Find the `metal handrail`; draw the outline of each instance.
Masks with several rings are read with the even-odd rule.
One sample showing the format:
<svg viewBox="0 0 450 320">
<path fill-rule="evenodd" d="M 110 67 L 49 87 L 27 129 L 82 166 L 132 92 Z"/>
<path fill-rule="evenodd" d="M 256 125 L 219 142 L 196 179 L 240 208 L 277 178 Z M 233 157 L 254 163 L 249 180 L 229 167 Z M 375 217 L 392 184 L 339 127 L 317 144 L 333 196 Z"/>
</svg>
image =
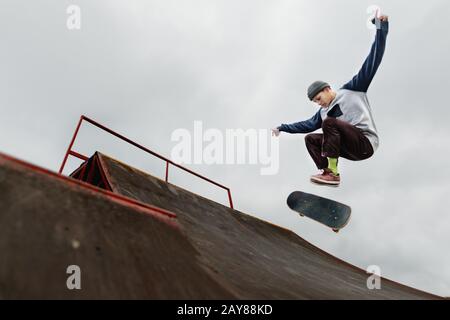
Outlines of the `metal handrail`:
<svg viewBox="0 0 450 320">
<path fill-rule="evenodd" d="M 79 121 L 60 168 L 59 173 L 62 174 L 69 155 L 76 157 L 85 161 L 89 158 L 79 153 L 72 150 L 72 148 L 77 136 L 83 120 L 99 128 L 136 147 L 166 162 L 165 181 L 168 182 L 169 165 L 172 165 L 221 188 L 226 190 L 228 195 L 230 208 L 234 209 L 231 194 L 231 190 L 227 187 L 220 184 L 189 169 L 184 167 L 161 155 L 137 143 L 114 131 L 87 117 L 82 115 Z"/>
</svg>

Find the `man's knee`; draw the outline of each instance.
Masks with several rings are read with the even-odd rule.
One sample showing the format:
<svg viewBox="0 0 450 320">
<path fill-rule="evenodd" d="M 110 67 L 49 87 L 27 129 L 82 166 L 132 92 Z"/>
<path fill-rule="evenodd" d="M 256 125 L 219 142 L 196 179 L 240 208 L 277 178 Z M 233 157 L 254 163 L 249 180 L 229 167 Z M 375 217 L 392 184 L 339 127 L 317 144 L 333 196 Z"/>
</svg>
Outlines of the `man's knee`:
<svg viewBox="0 0 450 320">
<path fill-rule="evenodd" d="M 321 145 L 322 141 L 322 135 L 320 134 L 307 134 L 305 137 L 305 142 L 307 146 L 316 145 Z"/>
<path fill-rule="evenodd" d="M 335 127 L 337 123 L 338 120 L 335 118 L 331 117 L 327 117 L 324 121 L 323 119 L 322 126 L 322 128 L 326 128 Z"/>
</svg>

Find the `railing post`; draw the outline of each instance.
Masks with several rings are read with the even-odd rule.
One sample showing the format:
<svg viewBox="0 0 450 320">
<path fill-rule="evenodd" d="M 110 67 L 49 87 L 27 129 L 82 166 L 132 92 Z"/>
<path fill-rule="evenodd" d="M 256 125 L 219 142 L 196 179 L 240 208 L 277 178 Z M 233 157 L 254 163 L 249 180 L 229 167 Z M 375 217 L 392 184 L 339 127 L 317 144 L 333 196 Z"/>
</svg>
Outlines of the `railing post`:
<svg viewBox="0 0 450 320">
<path fill-rule="evenodd" d="M 166 161 L 166 169 L 165 178 L 165 182 L 168 182 L 168 175 L 169 163 L 170 162 Z"/>
<path fill-rule="evenodd" d="M 231 210 L 232 209 L 234 209 L 233 207 L 232 196 L 231 198 L 231 193 L 230 189 L 227 189 L 228 193 L 229 201 Z"/>
<path fill-rule="evenodd" d="M 62 164 L 59 170 L 59 174 L 62 174 L 64 168 L 70 152 L 72 148 L 77 135 L 80 128 L 82 122 L 84 118 L 84 117 L 82 114 L 79 121 L 73 136 L 66 153 Z"/>
</svg>

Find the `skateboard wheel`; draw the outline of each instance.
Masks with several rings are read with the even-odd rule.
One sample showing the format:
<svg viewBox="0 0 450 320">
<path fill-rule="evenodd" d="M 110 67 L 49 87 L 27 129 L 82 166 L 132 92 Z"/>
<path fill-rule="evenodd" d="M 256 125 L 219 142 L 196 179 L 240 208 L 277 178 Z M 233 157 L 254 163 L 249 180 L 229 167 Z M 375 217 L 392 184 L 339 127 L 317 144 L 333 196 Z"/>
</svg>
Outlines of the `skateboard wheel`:
<svg viewBox="0 0 450 320">
<path fill-rule="evenodd" d="M 332 228 L 333 232 L 338 233 L 339 231 L 339 229 L 333 229 Z"/>
</svg>

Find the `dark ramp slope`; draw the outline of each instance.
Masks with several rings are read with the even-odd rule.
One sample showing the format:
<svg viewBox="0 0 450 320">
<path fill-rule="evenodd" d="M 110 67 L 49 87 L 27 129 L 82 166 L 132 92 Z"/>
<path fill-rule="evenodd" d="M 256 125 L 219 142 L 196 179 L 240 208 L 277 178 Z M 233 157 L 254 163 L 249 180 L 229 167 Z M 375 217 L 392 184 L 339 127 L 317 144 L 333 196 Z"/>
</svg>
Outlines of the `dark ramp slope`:
<svg viewBox="0 0 450 320">
<path fill-rule="evenodd" d="M 330 256 L 289 231 L 233 210 L 166 183 L 99 154 L 93 171 L 87 171 L 87 176 L 96 177 L 98 183 L 104 187 L 112 186 L 115 191 L 175 211 L 179 216 L 161 215 L 160 209 L 141 204 L 75 180 L 66 178 L 4 155 L 0 155 L 0 299 L 39 299 L 58 298 L 111 299 L 122 298 L 165 299 L 294 298 L 342 299 L 355 298 L 380 298 L 425 299 L 440 298 L 383 279 L 382 290 L 370 291 L 365 287 L 366 279 L 365 272 Z M 81 267 L 82 290 L 68 290 L 66 268 L 70 265 L 77 265 Z M 101 171 L 109 181 L 104 183 L 97 178 Z"/>
<path fill-rule="evenodd" d="M 366 288 L 367 275 L 365 271 L 344 262 L 318 249 L 290 231 L 276 226 L 219 204 L 137 170 L 97 152 L 98 162 L 114 192 L 169 210 L 177 214 L 178 221 L 193 245 L 201 255 L 202 261 L 212 269 L 218 282 L 228 284 L 239 298 L 252 299 L 411 299 L 432 299 L 438 297 L 382 278 L 382 290 L 370 290 Z"/>
<path fill-rule="evenodd" d="M 202 257 L 181 231 L 176 218 L 164 217 L 148 209 L 127 205 L 108 196 L 84 187 L 82 182 L 60 176 L 0 154 L 0 299 L 68 299 L 72 298 L 95 299 L 174 299 L 235 298 L 236 294 L 232 293 L 224 283 L 219 284 L 213 271 L 202 261 Z M 66 284 L 67 277 L 66 270 L 69 265 L 78 265 L 81 269 L 81 290 L 68 290 Z"/>
</svg>

